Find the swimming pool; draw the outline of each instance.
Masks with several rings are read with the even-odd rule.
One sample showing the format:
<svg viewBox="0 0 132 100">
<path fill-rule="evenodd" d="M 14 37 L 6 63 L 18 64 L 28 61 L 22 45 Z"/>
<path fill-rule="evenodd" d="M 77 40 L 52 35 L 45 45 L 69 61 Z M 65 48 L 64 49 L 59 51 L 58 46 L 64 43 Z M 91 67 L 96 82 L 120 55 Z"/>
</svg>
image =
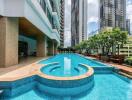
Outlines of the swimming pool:
<svg viewBox="0 0 132 100">
<path fill-rule="evenodd" d="M 89 66 L 93 68 L 94 68 L 95 73 L 109 73 L 113 72 L 114 69 L 115 68 L 109 65 L 107 65 L 98 61 L 90 59 L 91 58 L 85 58 L 85 57 L 78 54 L 74 54 L 70 53 L 72 54 L 60 54 L 50 58 L 46 60 L 43 60 L 38 63 L 43 64 L 48 64 L 52 62 L 52 63 L 54 62 L 59 63 L 53 66 L 49 67 L 49 69 L 52 68 L 54 69 L 55 68 L 57 69 L 52 71 L 54 72 L 52 73 L 51 73 L 52 74 L 56 76 L 74 76 L 78 75 L 76 68 L 77 69 L 81 70 L 81 72 L 80 74 L 82 74 L 86 72 L 86 69 L 79 66 L 80 64 L 84 64 Z M 46 70 L 44 67 L 44 70 L 41 71 L 43 71 Z M 46 73 L 48 72 L 44 71 L 46 72 Z M 49 75 L 50 73 L 48 73 Z M 48 70 L 48 67 L 47 69 Z"/>
<path fill-rule="evenodd" d="M 42 84 L 41 84 L 39 85 L 38 86 L 39 90 L 44 91 L 45 93 L 45 91 L 51 94 L 62 96 L 69 96 L 77 95 L 85 91 L 91 91 L 94 85 L 94 72 L 93 68 L 85 64 L 81 63 L 81 62 L 85 60 L 86 59 L 82 59 L 83 57 L 80 56 L 76 54 L 68 54 L 70 55 L 64 54 L 59 54 L 54 57 L 40 62 L 40 64 L 45 64 L 45 66 L 40 69 L 43 74 L 45 74 L 47 80 L 45 81 L 41 81 L 42 80 L 44 79 L 39 80 Z M 48 84 L 48 88 L 44 85 L 45 86 L 41 85 L 44 84 Z M 78 61 L 73 58 L 78 58 L 76 59 L 80 60 L 80 58 L 82 61 Z M 50 84 L 48 83 L 56 83 L 54 84 Z M 76 61 L 78 62 L 75 62 Z"/>
<path fill-rule="evenodd" d="M 28 90 L 30 91 L 25 92 L 20 95 L 14 96 L 14 97 L 9 99 L 5 99 L 1 97 L 0 96 L 0 100 L 27 100 L 28 97 L 28 100 L 132 100 L 132 82 L 128 79 L 122 80 L 122 77 L 118 75 L 114 74 L 98 74 L 96 75 L 95 76 L 95 85 L 91 92 L 89 93 L 86 92 L 81 94 L 77 96 L 67 97 L 51 95 L 52 94 L 43 93 L 37 90 L 37 88 L 33 88 L 32 85 L 26 85 L 28 84 L 23 85 L 26 86 L 23 88 L 31 87 L 32 89 Z M 33 82 L 36 84 L 38 83 Z"/>
<path fill-rule="evenodd" d="M 59 65 L 64 66 L 64 62 L 61 62 L 65 59 L 62 60 L 63 57 L 74 57 L 70 60 L 73 60 L 72 63 L 74 62 L 74 65 L 78 65 L 75 63 L 82 63 L 87 64 L 95 69 L 99 73 L 95 73 L 94 76 L 94 86 L 90 91 L 86 91 L 78 95 L 74 95 L 70 96 L 66 95 L 67 96 L 61 96 L 50 94 L 46 92 L 42 91 L 40 91 L 38 87 L 40 83 L 47 81 L 48 80 L 43 80 L 38 76 L 37 75 L 23 79 L 15 81 L 10 83 L 6 82 L 0 83 L 1 88 L 2 86 L 7 88 L 9 87 L 13 87 L 9 89 L 11 90 L 11 92 L 7 89 L 6 91 L 15 95 L 11 96 L 13 97 L 8 97 L 8 99 L 5 95 L 1 95 L 0 98 L 0 100 L 27 100 L 27 96 L 28 98 L 28 100 L 132 100 L 132 81 L 129 79 L 119 75 L 113 72 L 115 70 L 108 69 L 113 67 L 107 66 L 107 65 L 94 60 L 88 59 L 76 54 L 61 54 L 54 57 L 50 58 L 46 60 L 42 60 L 42 61 L 38 63 L 43 64 L 43 63 L 47 64 L 53 62 L 58 62 L 62 63 Z M 56 86 L 56 81 L 53 82 L 49 81 L 47 85 L 52 84 Z M 61 59 L 58 57 L 62 57 Z M 71 65 L 74 67 L 72 64 Z M 55 73 L 54 74 L 57 76 Z M 62 86 L 65 87 L 67 86 Z M 86 86 L 85 88 L 87 88 Z M 111 71 L 108 71 L 109 70 Z M 72 87 L 72 84 L 71 85 Z M 81 88 L 80 89 L 81 91 Z"/>
<path fill-rule="evenodd" d="M 68 63 L 70 62 L 70 66 L 73 68 L 77 66 L 78 66 L 79 62 L 80 63 L 86 64 L 93 67 L 108 67 L 108 65 L 102 63 L 95 60 L 89 59 L 91 58 L 86 58 L 78 54 L 74 54 L 70 53 L 72 54 L 60 54 L 50 58 L 46 60 L 43 60 L 38 63 L 43 64 L 47 64 L 53 62 L 57 62 L 61 65 L 59 66 L 63 66 L 63 67 Z"/>
</svg>

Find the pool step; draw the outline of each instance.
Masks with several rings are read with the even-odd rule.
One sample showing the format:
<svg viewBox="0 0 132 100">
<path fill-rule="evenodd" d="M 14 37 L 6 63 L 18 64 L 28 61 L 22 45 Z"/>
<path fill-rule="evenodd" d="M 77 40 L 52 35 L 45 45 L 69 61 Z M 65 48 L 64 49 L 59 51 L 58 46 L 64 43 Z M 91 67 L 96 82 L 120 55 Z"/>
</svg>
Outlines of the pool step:
<svg viewBox="0 0 132 100">
<path fill-rule="evenodd" d="M 132 76 L 132 71 L 130 70 L 120 69 L 120 71 L 127 74 Z"/>
<path fill-rule="evenodd" d="M 131 79 L 132 79 L 132 75 L 129 74 L 125 72 L 119 71 L 118 74 L 125 76 Z"/>
<path fill-rule="evenodd" d="M 113 67 L 93 67 L 95 74 L 109 74 L 113 73 L 114 69 Z"/>
</svg>

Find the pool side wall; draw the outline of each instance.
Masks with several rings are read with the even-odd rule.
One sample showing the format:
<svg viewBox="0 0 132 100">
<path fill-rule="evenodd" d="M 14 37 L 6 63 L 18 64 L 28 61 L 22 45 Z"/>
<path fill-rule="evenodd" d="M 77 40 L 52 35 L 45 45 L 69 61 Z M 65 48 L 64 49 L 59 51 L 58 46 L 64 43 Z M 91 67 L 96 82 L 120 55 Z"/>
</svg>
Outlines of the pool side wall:
<svg viewBox="0 0 132 100">
<path fill-rule="evenodd" d="M 33 76 L 29 77 L 18 80 L 11 82 L 0 82 L 0 89 L 4 90 L 4 93 L 3 91 L 2 96 L 7 97 L 12 97 L 17 96 L 28 91 L 29 91 L 35 87 L 36 83 L 36 76 Z"/>
<path fill-rule="evenodd" d="M 51 94 L 63 96 L 76 95 L 81 93 L 85 91 L 91 91 L 91 90 L 94 86 L 94 75 L 91 76 L 83 79 L 73 80 L 55 80 L 45 79 L 41 77 L 38 76 L 37 80 L 38 82 L 37 86 L 38 90 L 43 91 L 41 92 L 46 92 Z M 58 92 L 55 92 L 56 91 Z"/>
</svg>

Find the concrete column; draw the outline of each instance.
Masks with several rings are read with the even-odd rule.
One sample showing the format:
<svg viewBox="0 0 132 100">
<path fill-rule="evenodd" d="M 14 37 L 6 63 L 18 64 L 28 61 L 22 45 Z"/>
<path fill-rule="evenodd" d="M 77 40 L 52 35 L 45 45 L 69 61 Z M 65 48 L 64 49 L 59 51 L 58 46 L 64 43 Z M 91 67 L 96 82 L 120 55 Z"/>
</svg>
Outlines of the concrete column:
<svg viewBox="0 0 132 100">
<path fill-rule="evenodd" d="M 54 55 L 54 42 L 52 41 L 51 40 L 48 44 L 49 49 L 48 52 L 49 55 Z"/>
<path fill-rule="evenodd" d="M 18 64 L 18 39 L 19 27 L 18 27 L 19 25 L 18 18 L 14 18 L 0 17 L 0 67 L 7 67 Z"/>
<path fill-rule="evenodd" d="M 46 47 L 47 42 L 46 37 L 41 35 L 39 36 L 37 36 L 37 56 L 39 57 L 43 57 L 47 56 L 47 52 L 46 54 L 47 50 L 47 45 Z"/>
<path fill-rule="evenodd" d="M 57 54 L 57 44 L 55 42 L 54 47 L 54 54 Z"/>
<path fill-rule="evenodd" d="M 52 40 L 52 45 L 51 49 L 52 53 L 51 51 L 52 55 L 55 55 L 54 50 L 55 49 L 54 42 Z"/>
</svg>

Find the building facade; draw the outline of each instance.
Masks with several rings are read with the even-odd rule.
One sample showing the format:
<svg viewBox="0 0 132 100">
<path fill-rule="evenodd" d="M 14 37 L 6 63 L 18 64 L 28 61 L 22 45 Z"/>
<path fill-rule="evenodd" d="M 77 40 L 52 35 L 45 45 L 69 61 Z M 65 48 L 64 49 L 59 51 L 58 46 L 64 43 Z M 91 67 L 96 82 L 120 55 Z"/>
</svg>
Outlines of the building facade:
<svg viewBox="0 0 132 100">
<path fill-rule="evenodd" d="M 78 44 L 83 41 L 87 39 L 87 0 L 71 0 L 71 46 L 76 46 L 74 45 Z"/>
<path fill-rule="evenodd" d="M 59 34 L 60 28 L 60 11 L 61 5 L 60 0 L 0 0 L 0 48 L 1 46 L 0 53 L 0 67 L 7 67 L 18 64 L 18 58 L 22 56 L 35 55 L 38 57 L 44 57 L 48 55 L 48 54 L 52 55 L 56 53 L 57 51 L 57 47 L 60 43 L 60 32 Z"/>
<path fill-rule="evenodd" d="M 64 23 L 65 9 L 65 0 L 60 0 L 61 2 L 61 11 L 60 15 L 61 13 L 60 17 L 61 15 L 60 26 L 61 24 L 60 31 L 60 46 L 63 47 L 64 47 Z"/>
<path fill-rule="evenodd" d="M 108 27 L 118 27 L 123 30 L 127 29 L 126 28 L 126 0 L 100 0 L 100 29 L 102 29 Z"/>
<path fill-rule="evenodd" d="M 126 22 L 126 30 L 127 30 L 129 35 L 132 35 L 131 33 L 130 26 L 131 28 L 130 23 L 130 19 L 127 19 Z"/>
</svg>

